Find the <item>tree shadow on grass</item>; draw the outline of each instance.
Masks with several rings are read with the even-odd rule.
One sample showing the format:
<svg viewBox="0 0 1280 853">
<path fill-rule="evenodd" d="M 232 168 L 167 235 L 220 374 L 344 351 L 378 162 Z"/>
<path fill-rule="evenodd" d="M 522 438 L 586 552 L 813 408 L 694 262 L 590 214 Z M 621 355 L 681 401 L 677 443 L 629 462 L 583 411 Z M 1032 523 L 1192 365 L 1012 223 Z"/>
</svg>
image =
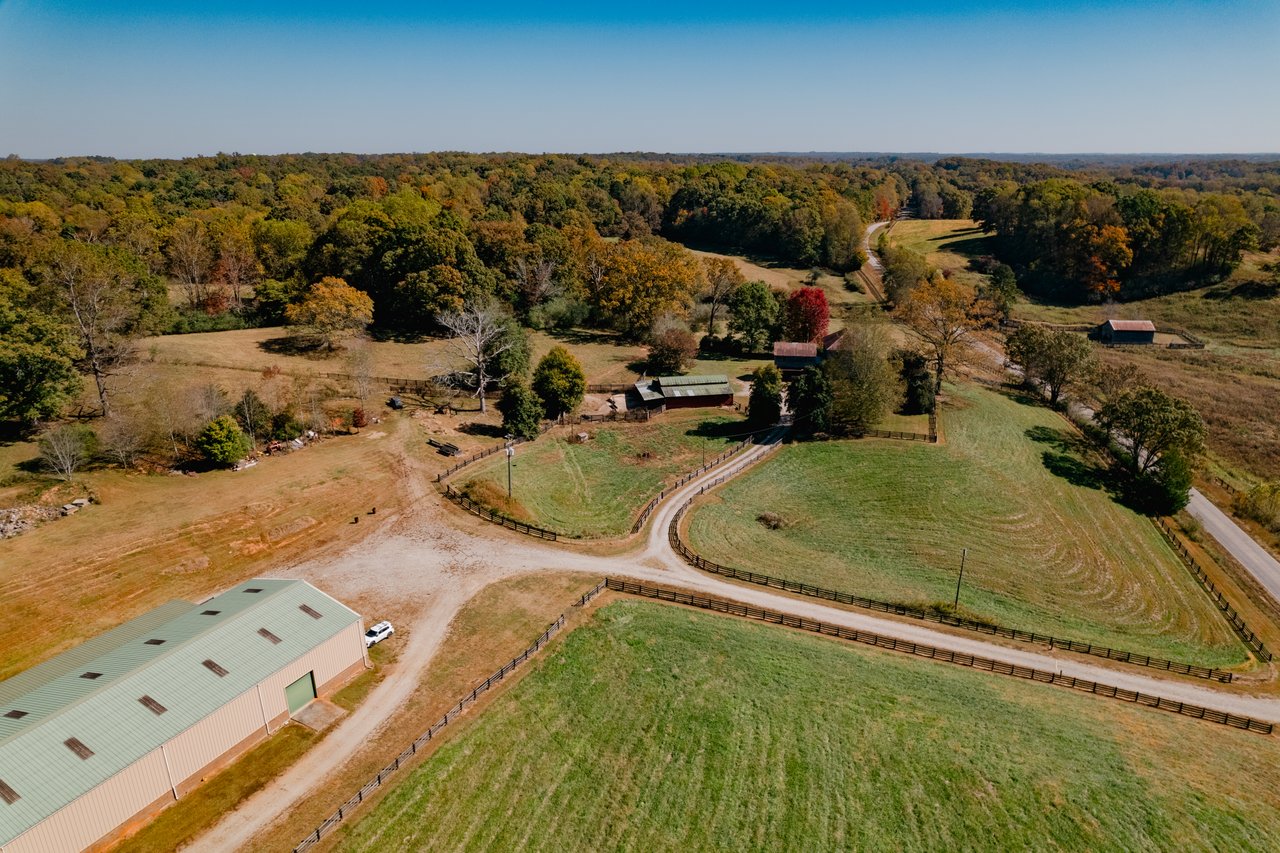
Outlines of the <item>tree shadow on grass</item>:
<svg viewBox="0 0 1280 853">
<path fill-rule="evenodd" d="M 317 341 L 306 337 L 283 336 L 264 340 L 256 344 L 260 349 L 271 354 L 279 355 L 298 356 L 315 360 L 324 360 L 332 357 L 338 353 L 340 349 L 328 349 Z"/>
<path fill-rule="evenodd" d="M 1045 468 L 1053 474 L 1076 486 L 1098 490 L 1107 489 L 1111 478 L 1108 471 L 1089 464 L 1069 453 L 1045 450 L 1041 456 Z"/>
<path fill-rule="evenodd" d="M 474 422 L 462 423 L 457 427 L 458 431 L 468 435 L 498 438 L 504 438 L 506 434 L 505 430 L 501 425 L 497 425 Z"/>
<path fill-rule="evenodd" d="M 1223 285 L 1209 289 L 1203 294 L 1202 299 L 1220 301 L 1235 298 L 1250 300 L 1267 300 L 1280 296 L 1280 282 L 1271 282 L 1255 280 L 1240 283 L 1233 286 L 1229 285 Z"/>
<path fill-rule="evenodd" d="M 737 420 L 730 421 L 702 421 L 695 426 L 685 431 L 685 435 L 691 437 L 726 440 L 744 438 L 747 428 L 744 421 Z"/>
</svg>

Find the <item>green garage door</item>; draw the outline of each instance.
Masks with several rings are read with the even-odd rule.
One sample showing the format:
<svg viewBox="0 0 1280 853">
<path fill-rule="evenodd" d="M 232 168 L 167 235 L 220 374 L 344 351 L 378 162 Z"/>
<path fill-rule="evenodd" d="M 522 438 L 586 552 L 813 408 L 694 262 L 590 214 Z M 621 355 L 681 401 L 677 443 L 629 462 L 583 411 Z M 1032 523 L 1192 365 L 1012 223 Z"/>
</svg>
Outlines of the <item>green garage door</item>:
<svg viewBox="0 0 1280 853">
<path fill-rule="evenodd" d="M 286 698 L 290 713 L 294 714 L 302 708 L 316 696 L 313 672 L 309 672 L 285 688 Z"/>
</svg>

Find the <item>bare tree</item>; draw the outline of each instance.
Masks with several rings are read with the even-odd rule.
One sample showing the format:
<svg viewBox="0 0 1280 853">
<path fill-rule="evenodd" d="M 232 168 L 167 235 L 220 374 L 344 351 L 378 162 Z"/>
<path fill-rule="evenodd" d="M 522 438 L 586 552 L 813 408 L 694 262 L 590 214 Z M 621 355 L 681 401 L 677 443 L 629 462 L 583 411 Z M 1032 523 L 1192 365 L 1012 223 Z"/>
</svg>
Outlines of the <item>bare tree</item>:
<svg viewBox="0 0 1280 853">
<path fill-rule="evenodd" d="M 373 355 L 367 338 L 359 338 L 348 344 L 347 366 L 351 377 L 353 395 L 360 401 L 362 409 L 372 392 L 373 376 Z"/>
<path fill-rule="evenodd" d="M 133 277 L 125 268 L 99 247 L 61 240 L 52 246 L 47 257 L 46 272 L 71 317 L 84 355 L 83 363 L 94 377 L 103 415 L 110 416 L 107 380 L 132 352 L 132 342 L 129 332 L 140 310 L 132 298 Z"/>
<path fill-rule="evenodd" d="M 103 448 L 109 456 L 124 468 L 131 468 L 146 444 L 146 429 L 135 411 L 126 410 L 113 412 L 112 416 L 104 421 L 99 432 Z"/>
<path fill-rule="evenodd" d="M 737 289 L 745 283 L 745 278 L 734 262 L 730 258 L 707 257 L 702 260 L 706 282 L 706 289 L 703 295 L 709 309 L 707 316 L 707 335 L 714 335 L 716 318 L 720 306 L 727 303 Z"/>
<path fill-rule="evenodd" d="M 481 414 L 486 412 L 486 387 L 490 377 L 489 366 L 500 355 L 512 347 L 513 342 L 505 338 L 507 330 L 505 313 L 491 300 L 469 302 L 462 310 L 437 315 L 437 322 L 451 332 L 453 339 L 446 353 L 457 361 L 463 361 L 468 369 L 456 372 L 467 381 L 469 387 L 474 387 L 474 394 L 479 400 Z"/>
<path fill-rule="evenodd" d="M 525 304 L 530 309 L 560 294 L 561 288 L 555 277 L 558 266 L 556 262 L 548 259 L 537 259 L 520 257 L 516 259 L 514 266 L 515 276 Z"/>
<path fill-rule="evenodd" d="M 196 405 L 198 396 L 189 388 L 182 388 L 170 382 L 158 382 L 153 384 L 147 397 L 147 409 L 154 419 L 156 432 L 164 437 L 172 450 L 172 459 L 176 464 L 182 457 L 184 448 L 188 446 L 190 440 L 208 421 L 201 421 L 201 415 Z"/>
<path fill-rule="evenodd" d="M 201 221 L 190 217 L 184 217 L 177 220 L 171 228 L 165 248 L 165 253 L 169 261 L 170 271 L 184 289 L 190 308 L 199 307 L 204 300 L 212 266 L 212 253 L 210 249 L 207 226 Z"/>
<path fill-rule="evenodd" d="M 88 460 L 88 446 L 85 428 L 71 425 L 61 425 L 47 430 L 39 439 L 39 450 L 44 463 L 61 479 L 68 482 L 72 480 L 76 471 Z"/>
<path fill-rule="evenodd" d="M 242 290 L 257 283 L 261 276 L 262 268 L 255 253 L 247 224 L 238 222 L 224 226 L 218 237 L 217 246 L 217 261 L 215 272 L 216 278 L 230 290 L 232 304 L 238 309 L 242 304 Z"/>
</svg>

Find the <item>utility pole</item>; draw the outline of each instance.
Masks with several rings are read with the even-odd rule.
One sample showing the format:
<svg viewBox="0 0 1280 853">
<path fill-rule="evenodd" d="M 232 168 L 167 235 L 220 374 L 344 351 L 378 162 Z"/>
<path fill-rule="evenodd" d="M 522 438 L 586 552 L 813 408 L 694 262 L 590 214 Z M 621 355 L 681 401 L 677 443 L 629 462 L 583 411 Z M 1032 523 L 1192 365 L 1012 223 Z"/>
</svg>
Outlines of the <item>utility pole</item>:
<svg viewBox="0 0 1280 853">
<path fill-rule="evenodd" d="M 967 555 L 967 547 L 962 550 L 962 558 L 959 575 L 958 576 L 955 597 L 953 604 L 953 609 L 958 608 L 958 602 L 965 563 Z"/>
<path fill-rule="evenodd" d="M 506 449 L 508 482 L 508 495 L 509 503 L 512 499 L 512 461 L 514 454 L 514 435 L 508 434 L 506 437 Z"/>
</svg>

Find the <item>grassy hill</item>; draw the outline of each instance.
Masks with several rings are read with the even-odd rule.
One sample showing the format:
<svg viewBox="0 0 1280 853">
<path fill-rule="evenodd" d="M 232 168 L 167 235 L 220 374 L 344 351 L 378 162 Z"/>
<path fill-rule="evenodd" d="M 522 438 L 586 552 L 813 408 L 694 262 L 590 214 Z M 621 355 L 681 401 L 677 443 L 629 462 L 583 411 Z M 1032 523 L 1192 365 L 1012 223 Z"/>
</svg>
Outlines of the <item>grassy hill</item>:
<svg viewBox="0 0 1280 853">
<path fill-rule="evenodd" d="M 1280 759 L 1280 743 L 1266 738 L 1056 689 L 927 662 L 762 625 L 645 602 L 623 601 L 606 606 L 457 737 L 407 776 L 376 806 L 336 838 L 342 851 L 473 850 L 1063 850 L 1274 849 L 1280 844 L 1280 802 L 1272 769 Z"/>
<path fill-rule="evenodd" d="M 1114 501 L 1070 443 L 1071 433 L 1056 414 L 982 388 L 954 389 L 942 419 L 946 443 L 938 446 L 885 441 L 807 443 L 790 446 L 727 486 L 690 513 L 689 539 L 693 549 L 713 561 L 871 597 L 919 605 L 952 604 L 962 549 L 969 550 L 960 602 L 962 612 L 1010 626 L 1206 665 L 1233 665 L 1245 660 L 1243 647 L 1149 522 Z M 785 524 L 774 530 L 756 521 L 765 511 L 779 514 Z"/>
</svg>

